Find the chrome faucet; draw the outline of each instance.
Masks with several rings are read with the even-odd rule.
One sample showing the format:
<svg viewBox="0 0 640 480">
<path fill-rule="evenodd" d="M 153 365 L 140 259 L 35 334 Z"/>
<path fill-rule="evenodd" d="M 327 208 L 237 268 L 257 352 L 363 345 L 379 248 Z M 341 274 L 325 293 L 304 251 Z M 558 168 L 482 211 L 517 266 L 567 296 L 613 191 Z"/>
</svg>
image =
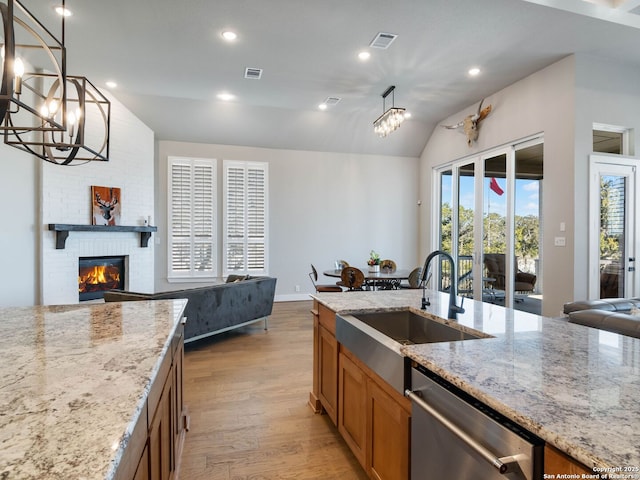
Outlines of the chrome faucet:
<svg viewBox="0 0 640 480">
<path fill-rule="evenodd" d="M 430 303 L 426 296 L 426 287 L 429 271 L 430 263 L 433 258 L 443 255 L 449 262 L 451 274 L 450 287 L 449 294 L 450 292 L 448 318 L 452 319 L 456 318 L 457 313 L 464 313 L 464 307 L 456 305 L 457 289 L 457 273 L 453 257 L 447 252 L 437 250 L 428 255 L 423 266 L 421 279 L 423 291 L 422 304 L 421 309 L 425 310 Z"/>
</svg>

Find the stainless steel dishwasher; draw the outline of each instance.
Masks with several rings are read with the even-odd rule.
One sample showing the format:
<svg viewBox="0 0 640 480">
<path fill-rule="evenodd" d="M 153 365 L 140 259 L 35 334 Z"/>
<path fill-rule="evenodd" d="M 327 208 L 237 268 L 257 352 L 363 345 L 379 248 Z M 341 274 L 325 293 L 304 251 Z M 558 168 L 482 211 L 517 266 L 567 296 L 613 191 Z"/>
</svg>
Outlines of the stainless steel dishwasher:
<svg viewBox="0 0 640 480">
<path fill-rule="evenodd" d="M 537 480 L 543 477 L 543 440 L 515 424 L 502 415 L 420 365 L 411 369 L 412 389 L 405 392 L 412 402 L 411 439 L 411 480 L 439 480 L 443 479 L 470 480 L 516 479 Z"/>
</svg>

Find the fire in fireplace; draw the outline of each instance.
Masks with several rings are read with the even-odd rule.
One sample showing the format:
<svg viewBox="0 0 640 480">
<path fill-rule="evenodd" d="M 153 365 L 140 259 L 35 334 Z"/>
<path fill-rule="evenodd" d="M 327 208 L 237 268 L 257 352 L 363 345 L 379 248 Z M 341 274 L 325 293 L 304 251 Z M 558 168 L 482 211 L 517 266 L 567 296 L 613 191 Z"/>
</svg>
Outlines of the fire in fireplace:
<svg viewBox="0 0 640 480">
<path fill-rule="evenodd" d="M 103 298 L 105 291 L 113 289 L 124 289 L 125 269 L 125 256 L 110 257 L 80 257 L 79 262 L 78 287 L 79 293 L 79 300 L 82 301 Z"/>
</svg>

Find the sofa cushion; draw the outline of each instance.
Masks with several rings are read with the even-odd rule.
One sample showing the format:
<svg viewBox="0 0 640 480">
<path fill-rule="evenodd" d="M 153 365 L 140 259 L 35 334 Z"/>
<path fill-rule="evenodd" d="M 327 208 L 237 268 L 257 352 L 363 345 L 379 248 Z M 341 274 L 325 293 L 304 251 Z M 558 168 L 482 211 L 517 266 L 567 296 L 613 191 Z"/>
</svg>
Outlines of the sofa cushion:
<svg viewBox="0 0 640 480">
<path fill-rule="evenodd" d="M 614 312 L 622 312 L 629 311 L 633 308 L 640 308 L 640 298 L 608 298 L 606 299 L 601 299 L 578 301 L 566 303 L 565 302 L 563 310 L 565 314 L 569 314 L 573 312 L 584 310 L 595 309 Z"/>
<path fill-rule="evenodd" d="M 250 278 L 248 275 L 243 275 L 229 274 L 226 280 L 226 283 L 231 283 L 246 280 Z"/>
<path fill-rule="evenodd" d="M 583 325 L 624 335 L 640 338 L 640 317 L 626 313 L 614 312 L 603 310 L 592 309 L 573 312 L 569 314 L 569 322 Z"/>
</svg>

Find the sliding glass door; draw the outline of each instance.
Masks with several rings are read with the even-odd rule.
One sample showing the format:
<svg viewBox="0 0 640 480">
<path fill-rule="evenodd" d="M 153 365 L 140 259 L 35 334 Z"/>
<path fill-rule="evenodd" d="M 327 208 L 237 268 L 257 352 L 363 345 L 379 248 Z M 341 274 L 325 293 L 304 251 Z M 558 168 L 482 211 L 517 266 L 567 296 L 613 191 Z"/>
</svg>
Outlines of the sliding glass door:
<svg viewBox="0 0 640 480">
<path fill-rule="evenodd" d="M 460 294 L 476 299 L 508 306 L 537 313 L 541 311 L 542 292 L 541 277 L 541 216 L 540 193 L 543 175 L 542 138 L 494 151 L 458 162 L 438 171 L 440 194 L 438 245 L 457 259 L 457 274 Z"/>
</svg>

